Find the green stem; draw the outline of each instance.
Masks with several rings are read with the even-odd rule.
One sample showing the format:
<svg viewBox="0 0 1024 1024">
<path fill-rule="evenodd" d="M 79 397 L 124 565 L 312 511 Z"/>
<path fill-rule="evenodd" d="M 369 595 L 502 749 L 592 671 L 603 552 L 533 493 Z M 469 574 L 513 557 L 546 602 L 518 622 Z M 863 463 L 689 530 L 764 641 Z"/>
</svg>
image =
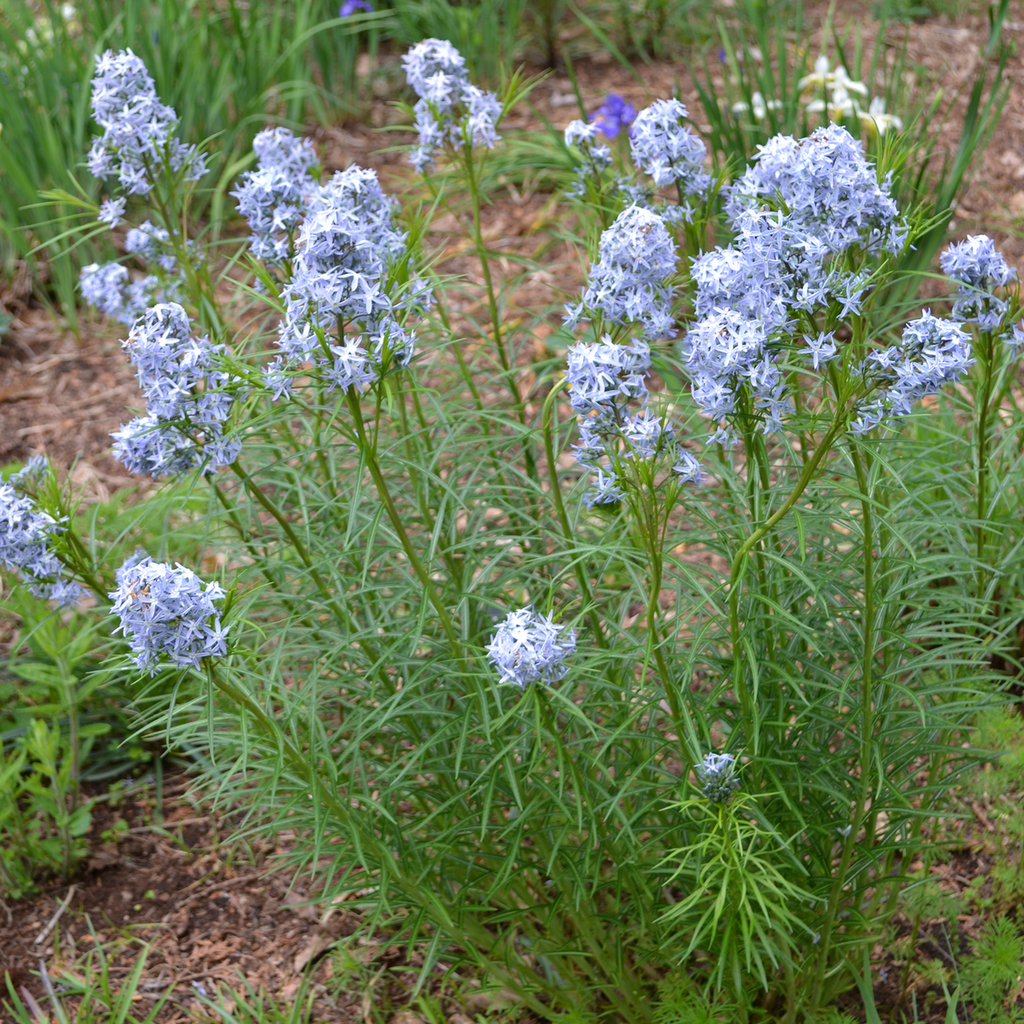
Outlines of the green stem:
<svg viewBox="0 0 1024 1024">
<path fill-rule="evenodd" d="M 329 788 L 314 767 L 312 754 L 308 758 L 288 739 L 279 723 L 266 712 L 254 698 L 233 683 L 222 678 L 211 659 L 204 660 L 212 685 L 254 718 L 262 730 L 273 742 L 309 791 L 314 806 L 326 809 L 349 829 L 356 847 L 373 853 L 383 866 L 382 874 L 391 876 L 399 889 L 417 904 L 424 907 L 431 921 L 471 956 L 477 952 L 478 966 L 484 967 L 520 994 L 531 1009 L 543 1017 L 549 1016 L 543 1003 L 521 985 L 515 975 L 492 962 L 487 956 L 501 938 L 495 936 L 482 924 L 470 916 L 468 920 L 455 920 L 441 897 L 424 884 L 421 878 L 407 874 L 396 860 L 394 852 L 376 830 L 361 823 L 356 813 Z"/>
<path fill-rule="evenodd" d="M 561 490 L 553 438 L 552 421 L 557 398 L 569 383 L 564 377 L 550 391 L 545 400 L 542 411 L 542 429 L 552 498 L 564 538 L 571 549 L 575 549 L 576 541 L 565 507 Z M 572 561 L 573 568 L 596 642 L 603 649 L 607 649 L 607 642 L 594 601 L 584 566 L 574 550 Z"/>
<path fill-rule="evenodd" d="M 63 535 L 67 539 L 77 556 L 77 564 L 72 564 L 67 567 L 74 571 L 87 584 L 102 601 L 108 601 L 107 592 L 109 588 L 104 586 L 102 582 L 87 566 L 91 560 L 88 552 L 75 532 L 69 525 Z"/>
<path fill-rule="evenodd" d="M 636 978 L 632 965 L 623 957 L 619 965 L 608 953 L 607 929 L 599 917 L 587 909 L 593 904 L 585 900 L 570 899 L 566 900 L 566 912 L 573 925 L 590 950 L 594 961 L 607 983 L 598 984 L 608 999 L 619 1011 L 623 1019 L 629 1021 L 650 1020 L 649 1004 Z M 541 720 L 556 744 L 565 731 L 556 728 L 545 692 L 534 683 L 536 698 Z M 544 829 L 536 829 L 534 837 L 539 861 L 547 864 L 551 858 L 551 851 Z M 573 774 L 576 787 L 581 797 L 584 792 L 584 780 L 572 758 L 567 758 L 566 762 Z M 542 737 L 538 728 L 537 739 L 542 743 Z"/>
<path fill-rule="evenodd" d="M 983 337 L 983 372 L 980 407 L 977 411 L 976 499 L 976 556 L 978 564 L 978 598 L 983 596 L 985 577 L 984 561 L 987 531 L 985 525 L 987 517 L 987 486 L 990 469 L 988 447 L 988 423 L 990 411 L 994 357 L 992 332 L 984 332 Z"/>
<path fill-rule="evenodd" d="M 354 387 L 350 387 L 345 395 L 356 429 L 357 439 L 378 492 L 389 518 L 416 576 L 436 611 L 454 654 L 461 658 L 463 653 L 462 646 L 448 612 L 410 539 L 383 475 L 375 453 L 368 440 L 359 400 Z"/>
<path fill-rule="evenodd" d="M 859 487 L 863 529 L 863 568 L 865 595 L 862 624 L 863 650 L 862 661 L 860 747 L 859 759 L 860 773 L 860 788 L 849 833 L 845 838 L 840 863 L 833 882 L 822 932 L 821 946 L 817 954 L 817 970 L 810 1004 L 812 1011 L 816 1009 L 822 993 L 836 918 L 845 885 L 847 872 L 856 847 L 861 826 L 865 823 L 868 802 L 872 789 L 872 751 L 874 727 L 873 688 L 874 646 L 874 534 L 869 483 L 859 451 L 851 445 L 851 454 Z M 862 843 L 867 850 L 873 845 L 873 828 L 868 828 Z"/>
<path fill-rule="evenodd" d="M 739 606 L 740 585 L 747 555 L 794 506 L 808 486 L 818 466 L 831 448 L 834 441 L 844 428 L 846 417 L 839 413 L 821 442 L 805 465 L 794 489 L 786 500 L 771 517 L 753 531 L 740 547 L 732 560 L 729 591 L 730 636 L 732 645 L 734 686 L 740 703 L 744 722 L 749 726 L 752 720 L 752 709 L 743 669 L 742 646 L 740 631 Z"/>
<path fill-rule="evenodd" d="M 466 168 L 473 213 L 472 228 L 473 240 L 480 263 L 488 299 L 488 307 L 495 346 L 517 416 L 524 427 L 526 426 L 526 408 L 516 379 L 514 353 L 507 349 L 490 266 L 489 253 L 482 235 L 481 200 L 479 184 L 472 147 L 468 146 L 464 150 L 464 164 Z M 531 480 L 539 486 L 539 478 L 531 444 L 524 436 L 523 444 L 527 473 Z"/>
<path fill-rule="evenodd" d="M 692 755 L 684 738 L 684 714 L 675 683 L 664 654 L 658 629 L 658 619 L 660 612 L 660 592 L 663 573 L 663 559 L 656 532 L 644 530 L 650 561 L 650 589 L 646 611 L 648 634 L 648 657 L 653 654 L 672 715 L 683 766 L 682 776 L 684 780 L 692 764 Z M 692 723 L 688 723 L 687 734 L 694 734 Z"/>
</svg>

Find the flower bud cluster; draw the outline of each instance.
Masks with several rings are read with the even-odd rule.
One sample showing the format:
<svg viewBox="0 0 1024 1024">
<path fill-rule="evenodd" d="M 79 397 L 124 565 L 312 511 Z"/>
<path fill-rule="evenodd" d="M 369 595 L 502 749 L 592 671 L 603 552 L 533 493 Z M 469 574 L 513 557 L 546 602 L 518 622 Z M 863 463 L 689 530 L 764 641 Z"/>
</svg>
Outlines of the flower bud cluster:
<svg viewBox="0 0 1024 1024">
<path fill-rule="evenodd" d="M 314 146 L 309 139 L 297 139 L 289 129 L 279 127 L 262 131 L 254 138 L 253 147 L 257 157 L 257 168 L 243 175 L 237 188 L 230 194 L 237 199 L 237 208 L 251 228 L 250 249 L 254 257 L 272 264 L 283 262 L 291 257 L 295 233 L 307 212 L 310 198 L 315 191 L 319 162 Z"/>
<path fill-rule="evenodd" d="M 407 75 L 407 82 L 419 98 L 414 107 L 415 123 L 419 136 L 419 144 L 413 151 L 409 159 L 421 174 L 431 167 L 438 152 L 447 146 L 459 147 L 463 144 L 493 148 L 499 137 L 495 131 L 502 114 L 502 105 L 493 92 L 485 91 L 470 83 L 464 58 L 449 41 L 429 38 L 414 45 L 403 58 L 402 63 Z"/>
<path fill-rule="evenodd" d="M 552 611 L 545 616 L 536 613 L 531 606 L 510 613 L 499 625 L 486 648 L 488 658 L 500 673 L 499 684 L 514 683 L 524 688 L 531 682 L 553 683 L 563 678 L 568 669 L 564 660 L 576 649 L 576 632 L 563 624 L 554 624 Z"/>
<path fill-rule="evenodd" d="M 200 577 L 184 566 L 155 562 L 142 552 L 137 552 L 116 572 L 117 589 L 109 594 L 114 603 L 112 611 L 121 621 L 117 630 L 127 638 L 139 669 L 149 669 L 154 676 L 165 658 L 178 667 L 198 667 L 202 658 L 223 657 L 226 653 L 226 632 L 215 604 L 226 596 L 217 582 L 204 584 Z"/>
<path fill-rule="evenodd" d="M 712 752 L 706 755 L 701 763 L 694 767 L 704 797 L 712 804 L 727 804 L 740 786 L 740 780 L 735 773 L 735 756 L 728 753 L 719 754 Z"/>
<path fill-rule="evenodd" d="M 596 314 L 613 324 L 641 323 L 647 338 L 654 339 L 674 336 L 671 279 L 675 273 L 677 256 L 675 243 L 663 220 L 656 212 L 632 204 L 602 233 L 599 243 L 599 259 L 591 266 L 581 303 L 574 307 L 567 306 L 566 324 L 573 326 L 590 314 Z"/>
<path fill-rule="evenodd" d="M 93 141 L 87 163 L 90 172 L 100 180 L 116 176 L 125 193 L 145 195 L 150 192 L 159 176 L 166 172 L 187 181 L 197 181 L 206 171 L 203 157 L 196 147 L 185 145 L 173 137 L 179 121 L 175 111 L 157 99 L 154 83 L 143 62 L 129 49 L 121 51 L 106 50 L 96 61 L 96 69 L 92 84 L 92 114 L 104 133 Z"/>
<path fill-rule="evenodd" d="M 147 401 L 147 412 L 114 432 L 113 454 L 132 472 L 153 476 L 178 475 L 200 467 L 205 475 L 233 462 L 241 450 L 241 441 L 229 434 L 228 421 L 235 399 L 229 388 L 239 382 L 216 366 L 223 347 L 192 336 L 190 321 L 184 309 L 176 303 L 157 304 L 140 317 L 123 345 L 137 371 L 140 388 Z"/>
</svg>

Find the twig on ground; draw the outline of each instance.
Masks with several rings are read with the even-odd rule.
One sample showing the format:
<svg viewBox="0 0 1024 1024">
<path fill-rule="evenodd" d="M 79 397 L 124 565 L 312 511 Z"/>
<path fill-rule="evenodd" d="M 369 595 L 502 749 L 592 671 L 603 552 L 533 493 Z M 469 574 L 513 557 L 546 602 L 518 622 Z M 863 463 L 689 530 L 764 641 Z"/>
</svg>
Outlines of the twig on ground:
<svg viewBox="0 0 1024 1024">
<path fill-rule="evenodd" d="M 72 884 L 69 889 L 65 899 L 59 906 L 43 930 L 34 941 L 33 945 L 38 946 L 46 939 L 56 925 L 61 916 L 67 909 L 76 889 L 76 885 Z"/>
</svg>

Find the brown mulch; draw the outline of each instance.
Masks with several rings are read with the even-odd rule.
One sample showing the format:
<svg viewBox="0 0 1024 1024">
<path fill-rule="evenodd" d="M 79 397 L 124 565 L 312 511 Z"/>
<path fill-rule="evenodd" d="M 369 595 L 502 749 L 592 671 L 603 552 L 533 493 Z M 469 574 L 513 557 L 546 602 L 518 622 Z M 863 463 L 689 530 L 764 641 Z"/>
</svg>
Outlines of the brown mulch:
<svg viewBox="0 0 1024 1024">
<path fill-rule="evenodd" d="M 0 342 L 0 465 L 29 458 L 32 454 L 45 453 L 66 470 L 74 469 L 71 480 L 85 491 L 84 497 L 106 500 L 111 490 L 132 482 L 130 475 L 109 455 L 110 433 L 127 420 L 126 406 L 140 404 L 133 371 L 122 353 L 115 331 L 90 323 L 80 342 L 42 309 L 26 308 L 13 321 L 11 335 Z"/>
<path fill-rule="evenodd" d="M 50 885 L 38 896 L 0 906 L 0 922 L 6 909 L 6 927 L 0 926 L 0 979 L 7 971 L 14 987 L 45 1005 L 41 960 L 58 990 L 63 972 L 82 978 L 84 957 L 99 943 L 108 951 L 113 979 L 123 979 L 144 946 L 149 952 L 138 993 L 152 1004 L 167 994 L 160 1024 L 185 1021 L 204 1007 L 198 996 L 264 990 L 287 1002 L 297 994 L 304 978 L 315 996 L 315 1020 L 332 1023 L 353 1021 L 361 996 L 327 997 L 332 965 L 326 954 L 334 943 L 354 932 L 356 919 L 339 903 L 326 910 L 306 904 L 308 888 L 274 863 L 282 848 L 269 844 L 235 842 L 232 821 L 182 799 L 187 783 L 165 788 L 164 799 L 173 809 L 156 825 L 151 797 L 137 796 L 113 813 L 100 805 L 90 836 L 93 854 L 75 882 L 69 906 L 43 942 L 35 942 L 71 891 L 66 883 Z M 129 829 L 119 841 L 102 842 L 100 835 L 115 817 L 123 818 Z M 370 944 L 359 947 L 368 963 L 382 959 L 385 951 Z"/>
</svg>

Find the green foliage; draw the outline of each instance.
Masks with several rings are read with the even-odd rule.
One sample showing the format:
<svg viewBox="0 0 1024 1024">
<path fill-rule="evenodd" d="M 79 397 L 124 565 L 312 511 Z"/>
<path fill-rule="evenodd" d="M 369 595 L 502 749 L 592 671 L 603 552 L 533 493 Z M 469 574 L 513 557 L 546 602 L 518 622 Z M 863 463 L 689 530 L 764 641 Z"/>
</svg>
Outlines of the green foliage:
<svg viewBox="0 0 1024 1024">
<path fill-rule="evenodd" d="M 307 389 L 300 405 L 251 399 L 244 454 L 203 501 L 200 488 L 168 491 L 176 548 L 223 552 L 234 573 L 231 656 L 198 672 L 169 672 L 138 682 L 136 704 L 156 738 L 198 752 L 219 797 L 246 805 L 250 829 L 273 828 L 284 818 L 308 841 L 293 852 L 295 870 L 320 870 L 327 893 L 354 892 L 371 928 L 425 949 L 423 977 L 441 957 L 516 992 L 536 1014 L 606 1013 L 628 1021 L 654 1019 L 645 970 L 685 969 L 712 994 L 692 1012 L 734 1004 L 739 1014 L 782 994 L 814 1013 L 850 982 L 842 967 L 880 935 L 901 881 L 893 866 L 928 844 L 920 823 L 941 813 L 944 793 L 977 755 L 960 741 L 993 682 L 979 593 L 997 556 L 994 534 L 976 554 L 976 507 L 977 409 L 1007 391 L 971 383 L 957 399 L 967 416 L 923 413 L 889 441 L 835 440 L 845 397 L 809 405 L 793 420 L 795 439 L 762 449 L 752 428 L 745 445 L 758 470 L 722 451 L 712 458 L 716 483 L 686 496 L 639 470 L 632 498 L 607 514 L 583 510 L 580 477 L 555 469 L 574 425 L 558 422 L 558 391 L 532 391 L 536 418 L 510 380 L 508 352 L 477 354 L 470 370 L 454 356 L 459 343 L 442 308 L 419 328 L 433 359 L 430 373 L 395 371 L 367 397 Z M 481 651 L 505 610 L 530 602 L 558 609 L 582 636 L 568 679 L 558 687 L 499 690 Z M 745 796 L 720 813 L 698 812 L 687 774 L 718 735 L 743 736 Z M 438 210 L 477 218 L 486 159 L 458 151 L 432 181 Z M 459 328 L 493 347 L 505 343 L 517 275 L 514 271 Z M 855 343 L 899 329 L 904 309 L 879 300 L 853 328 Z M 694 432 L 700 429 L 671 349 L 656 354 L 669 394 Z M 232 365 L 245 374 L 265 358 L 262 334 L 235 336 Z M 838 396 L 861 385 L 853 364 L 833 381 Z M 704 211 L 686 231 L 693 253 L 711 215 Z M 554 365 L 544 360 L 533 367 L 539 388 L 552 386 Z M 467 245 L 490 268 L 490 254 L 475 226 Z M 202 314 L 228 338 L 204 284 Z M 538 474 L 538 431 L 547 450 L 547 480 Z M 97 546 L 95 572 L 117 565 Z M 704 558 L 733 565 L 725 579 Z"/>
<path fill-rule="evenodd" d="M 729 1024 L 736 1019 L 736 1008 L 723 1003 L 713 1004 L 705 994 L 701 992 L 692 979 L 682 969 L 665 976 L 657 985 L 657 1000 L 653 1008 L 652 1024 Z"/>
<path fill-rule="evenodd" d="M 529 0 L 483 0 L 473 3 L 456 3 L 449 0 L 389 0 L 396 19 L 394 34 L 395 41 L 404 48 L 426 38 L 439 38 L 451 41 L 463 55 L 475 78 L 487 83 L 493 88 L 501 85 L 511 72 L 519 40 L 520 23 Z"/>
<path fill-rule="evenodd" d="M 305 978 L 297 993 L 288 999 L 279 999 L 261 988 L 256 989 L 246 983 L 241 991 L 236 991 L 222 986 L 216 999 L 209 999 L 198 993 L 198 1000 L 211 1011 L 208 1017 L 204 1012 L 200 1019 L 221 1024 L 303 1024 L 312 1019 L 310 1015 L 315 996 Z"/>
<path fill-rule="evenodd" d="M 981 1024 L 1009 1024 L 1024 1019 L 1024 1010 L 1007 999 L 1012 987 L 1018 984 L 1024 965 L 1024 939 L 1020 936 L 1016 925 L 1010 917 L 994 917 L 985 923 L 970 955 L 960 966 L 960 976 L 963 1000 L 969 1005 L 971 1020 Z"/>
<path fill-rule="evenodd" d="M 857 1024 L 856 1019 L 849 1015 L 834 1008 L 830 1008 L 817 1015 L 814 1019 L 813 1024 Z"/>
<path fill-rule="evenodd" d="M 120 644 L 103 630 L 101 622 L 88 614 L 59 612 L 15 585 L 0 603 L 0 608 L 21 623 L 15 651 L 0 666 L 0 761 L 5 784 L 0 787 L 0 891 L 13 896 L 33 891 L 37 883 L 53 876 L 71 877 L 88 850 L 85 835 L 97 797 L 84 797 L 81 786 L 129 776 L 153 755 L 144 747 L 128 741 L 136 726 L 127 704 L 127 672 L 109 657 Z M 116 502 L 92 508 L 92 522 L 79 521 L 85 533 L 102 531 L 106 541 L 116 543 L 125 513 Z M 163 531 L 167 515 L 158 502 L 145 504 L 127 516 L 137 537 Z M 54 475 L 49 472 L 35 495 L 42 507 L 61 508 L 66 497 L 57 487 Z M 99 799 L 117 799 L 116 787 Z"/>
<path fill-rule="evenodd" d="M 788 849 L 779 850 L 780 836 L 757 820 L 761 815 L 745 795 L 724 806 L 708 808 L 705 801 L 694 799 L 677 806 L 694 839 L 688 847 L 670 851 L 665 859 L 676 866 L 666 883 L 681 890 L 683 897 L 664 912 L 664 921 L 686 921 L 689 943 L 675 955 L 685 964 L 696 950 L 706 951 L 711 960 L 710 978 L 717 989 L 728 979 L 735 991 L 742 991 L 745 976 L 753 975 L 766 988 L 769 976 L 785 965 L 792 968 L 791 953 L 808 927 L 797 912 L 799 906 L 814 904 L 812 895 L 776 866 L 779 856 L 793 857 Z"/>
<path fill-rule="evenodd" d="M 31 659 L 11 659 L 5 668 L 14 681 L 0 685 L 0 768 L 4 782 L 0 787 L 0 888 L 15 896 L 33 890 L 36 882 L 54 875 L 69 878 L 88 849 L 83 836 L 90 826 L 92 801 L 81 798 L 82 763 L 89 763 L 93 745 L 112 730 L 99 705 L 90 713 L 83 713 L 83 706 L 112 673 L 91 671 L 86 661 L 95 641 L 95 624 L 77 618 L 66 625 L 45 604 L 17 591 L 4 603 L 7 610 L 19 612 L 32 655 Z M 97 758 L 97 767 L 105 767 L 111 759 L 109 755 Z M 123 755 L 114 754 L 112 759 L 120 768 L 124 763 Z"/>
</svg>

